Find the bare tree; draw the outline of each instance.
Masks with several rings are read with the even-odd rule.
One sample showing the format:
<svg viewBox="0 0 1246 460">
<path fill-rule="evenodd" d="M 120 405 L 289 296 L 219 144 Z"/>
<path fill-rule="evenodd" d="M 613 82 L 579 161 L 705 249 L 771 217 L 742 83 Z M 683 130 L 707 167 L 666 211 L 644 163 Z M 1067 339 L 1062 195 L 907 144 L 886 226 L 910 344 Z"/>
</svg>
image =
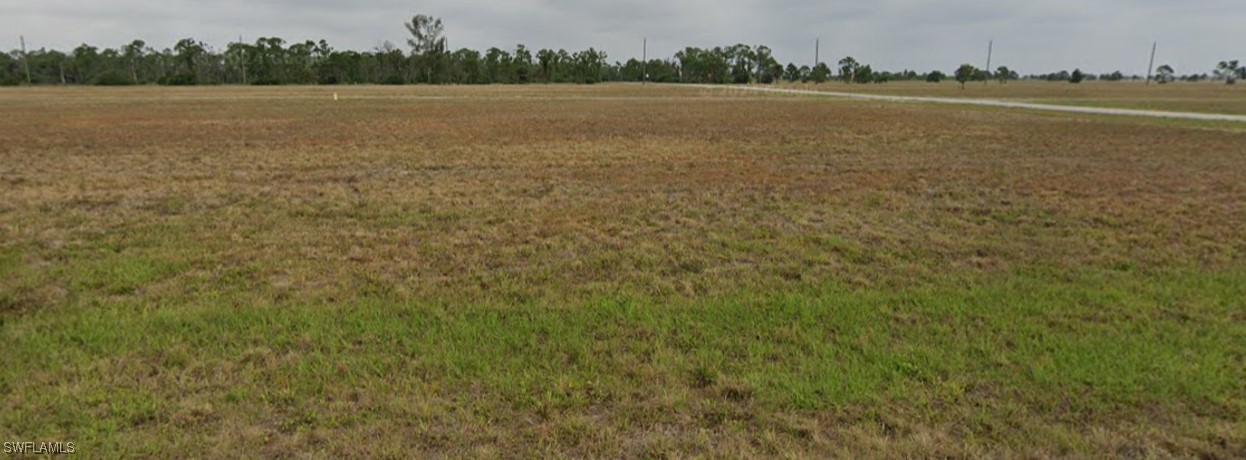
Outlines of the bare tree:
<svg viewBox="0 0 1246 460">
<path fill-rule="evenodd" d="M 443 35 L 444 27 L 441 19 L 428 16 L 419 14 L 412 18 L 410 23 L 404 25 L 413 37 L 407 40 L 409 45 L 415 54 L 422 55 L 430 53 L 437 53 L 445 51 L 446 40 Z"/>
</svg>

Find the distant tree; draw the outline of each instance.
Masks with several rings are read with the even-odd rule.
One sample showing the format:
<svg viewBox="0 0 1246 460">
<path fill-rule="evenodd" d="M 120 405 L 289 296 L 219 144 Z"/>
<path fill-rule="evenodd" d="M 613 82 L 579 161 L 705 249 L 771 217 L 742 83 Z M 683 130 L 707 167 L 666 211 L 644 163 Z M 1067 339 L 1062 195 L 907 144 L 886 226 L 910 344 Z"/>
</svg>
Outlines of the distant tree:
<svg viewBox="0 0 1246 460">
<path fill-rule="evenodd" d="M 124 86 L 133 84 L 129 76 L 119 69 L 111 69 L 105 71 L 93 79 L 92 84 L 99 86 Z"/>
<path fill-rule="evenodd" d="M 552 81 L 554 72 L 557 67 L 558 55 L 555 51 L 548 49 L 541 49 L 537 54 L 538 67 L 541 73 L 542 79 L 545 83 L 549 83 Z"/>
<path fill-rule="evenodd" d="M 851 84 L 855 82 L 857 70 L 859 69 L 860 63 L 852 57 L 849 56 L 842 59 L 838 62 L 839 66 L 840 74 L 841 79 L 846 83 Z"/>
<path fill-rule="evenodd" d="M 793 63 L 789 63 L 784 70 L 783 79 L 788 82 L 795 82 L 801 79 L 800 69 Z"/>
<path fill-rule="evenodd" d="M 506 51 L 494 47 L 487 50 L 483 57 L 487 75 L 487 82 L 496 83 L 507 82 L 511 60 L 510 54 Z"/>
<path fill-rule="evenodd" d="M 135 40 L 123 47 L 123 55 L 129 69 L 132 81 L 135 85 L 140 83 L 139 74 L 139 68 L 144 59 L 146 52 L 146 43 L 141 40 Z"/>
<path fill-rule="evenodd" d="M 185 70 L 170 78 L 175 80 L 174 84 L 183 85 L 194 85 L 199 83 L 201 79 L 200 70 L 204 55 L 208 53 L 206 45 L 192 38 L 186 38 L 177 42 L 173 49 L 176 54 L 176 60 L 180 67 Z"/>
<path fill-rule="evenodd" d="M 737 44 L 717 51 L 713 54 L 720 54 L 729 64 L 730 81 L 737 84 L 746 84 L 754 79 L 753 69 L 756 59 L 754 50 L 749 46 L 742 44 Z"/>
<path fill-rule="evenodd" d="M 808 66 L 801 66 L 799 69 L 800 81 L 806 83 L 810 81 L 812 77 L 812 69 Z"/>
<path fill-rule="evenodd" d="M 975 78 L 979 72 L 977 68 L 970 64 L 962 64 L 955 73 L 955 79 L 961 85 L 961 89 L 965 89 L 965 84 Z"/>
<path fill-rule="evenodd" d="M 377 67 L 377 79 L 380 83 L 390 85 L 400 85 L 410 83 L 418 79 L 412 74 L 422 72 L 422 70 L 411 69 L 413 64 L 418 65 L 420 60 L 418 56 L 411 60 L 394 44 L 387 40 L 374 50 L 373 56 Z M 282 51 L 278 49 L 273 52 L 279 56 Z M 425 79 L 429 81 L 431 77 Z"/>
<path fill-rule="evenodd" d="M 763 78 L 761 82 L 768 84 L 774 83 L 781 79 L 785 70 L 784 66 L 776 60 L 772 60 L 769 65 L 769 69 L 763 72 Z"/>
<path fill-rule="evenodd" d="M 1006 66 L 1001 66 L 996 69 L 995 75 L 996 79 L 998 79 L 1001 84 L 1006 84 L 1010 80 L 1015 79 L 1016 72 L 1011 70 Z"/>
<path fill-rule="evenodd" d="M 687 47 L 674 55 L 679 64 L 680 81 L 691 83 L 724 83 L 728 82 L 732 70 L 730 61 L 729 50 L 724 48 L 705 49 L 694 47 Z"/>
<path fill-rule="evenodd" d="M 533 62 L 533 57 L 530 51 L 522 44 L 518 44 L 513 55 L 513 64 L 515 76 L 515 83 L 525 84 L 529 82 L 529 76 Z"/>
<path fill-rule="evenodd" d="M 1086 79 L 1086 75 L 1079 69 L 1075 69 L 1070 75 L 1068 81 L 1074 84 L 1078 84 Z"/>
<path fill-rule="evenodd" d="M 408 44 L 416 54 L 445 51 L 446 40 L 443 36 L 444 26 L 441 19 L 421 14 L 417 14 L 412 18 L 411 22 L 404 24 L 412 37 L 408 39 Z"/>
<path fill-rule="evenodd" d="M 939 83 L 947 77 L 943 72 L 936 70 L 926 74 L 925 81 L 929 83 Z"/>
<path fill-rule="evenodd" d="M 855 81 L 862 83 L 873 83 L 877 82 L 875 73 L 870 65 L 862 65 L 856 70 Z"/>
<path fill-rule="evenodd" d="M 593 84 L 602 81 L 602 75 L 605 65 L 607 55 L 603 52 L 590 48 L 587 50 L 574 53 L 571 58 L 575 75 L 575 81 L 578 83 Z"/>
<path fill-rule="evenodd" d="M 73 50 L 71 64 L 74 83 L 81 84 L 91 83 L 96 75 L 100 59 L 98 48 L 86 44 L 82 44 Z"/>
<path fill-rule="evenodd" d="M 24 81 L 20 64 L 22 57 L 20 52 L 15 51 L 11 53 L 6 53 L 0 52 L 0 86 L 15 86 L 19 85 Z"/>
<path fill-rule="evenodd" d="M 412 36 L 408 40 L 408 44 L 412 49 L 413 54 L 419 57 L 422 62 L 422 66 L 426 81 L 432 83 L 435 76 L 440 70 L 442 57 L 447 51 L 447 41 L 444 35 L 444 26 L 441 19 L 421 14 L 416 14 L 409 23 L 403 24 Z"/>
<path fill-rule="evenodd" d="M 829 66 L 826 63 L 820 62 L 811 70 L 811 79 L 816 83 L 822 83 L 830 79 L 831 73 Z"/>
<path fill-rule="evenodd" d="M 16 51 L 10 53 L 0 52 L 0 86 L 18 86 L 22 81 L 19 75 L 20 71 L 19 66 L 21 59 L 21 53 Z"/>
<path fill-rule="evenodd" d="M 1170 83 L 1176 80 L 1176 73 L 1174 68 L 1166 64 L 1157 68 L 1156 81 L 1160 84 L 1165 84 Z"/>
<path fill-rule="evenodd" d="M 1215 74 L 1217 78 L 1224 79 L 1227 84 L 1235 84 L 1236 80 L 1240 78 L 1246 78 L 1246 67 L 1239 66 L 1239 60 L 1232 60 L 1230 61 L 1221 61 L 1217 66 L 1215 70 Z"/>
<path fill-rule="evenodd" d="M 65 67 L 69 60 L 69 56 L 62 52 L 54 50 L 48 51 L 39 50 L 31 59 L 34 61 L 31 65 L 39 69 L 39 73 L 45 75 L 41 80 L 51 83 L 57 83 L 64 85 L 68 83 Z"/>
<path fill-rule="evenodd" d="M 772 83 L 781 78 L 784 69 L 773 56 L 772 51 L 768 46 L 761 45 L 753 48 L 752 55 L 754 59 L 753 65 L 755 72 L 755 81 L 766 84 Z"/>
<path fill-rule="evenodd" d="M 295 43 L 291 45 L 287 51 L 288 63 L 287 61 L 286 79 L 281 83 L 307 84 L 315 82 L 315 75 L 314 71 L 316 43 L 309 40 L 299 43 Z"/>
<path fill-rule="evenodd" d="M 559 49 L 555 55 L 555 66 L 553 74 L 556 82 L 564 83 L 574 81 L 575 62 L 573 60 L 573 55 L 564 49 Z"/>
<path fill-rule="evenodd" d="M 287 58 L 287 51 L 285 47 L 285 40 L 278 37 L 259 37 L 252 48 L 254 59 L 249 60 L 247 67 L 251 85 L 278 85 L 285 81 Z M 386 58 L 398 50 L 390 43 L 386 42 L 375 50 L 381 65 L 387 62 Z M 243 48 L 236 48 L 235 51 L 245 56 L 247 49 Z M 395 63 L 388 67 L 396 67 Z"/>
</svg>

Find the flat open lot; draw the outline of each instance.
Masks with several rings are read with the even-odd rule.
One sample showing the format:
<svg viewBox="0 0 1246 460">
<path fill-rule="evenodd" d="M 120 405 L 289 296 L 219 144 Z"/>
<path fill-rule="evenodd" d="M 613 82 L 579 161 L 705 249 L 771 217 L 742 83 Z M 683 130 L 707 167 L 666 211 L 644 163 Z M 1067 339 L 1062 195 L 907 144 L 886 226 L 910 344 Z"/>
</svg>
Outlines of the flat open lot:
<svg viewBox="0 0 1246 460">
<path fill-rule="evenodd" d="M 666 86 L 605 86 L 42 89 L 0 89 L 0 439 L 76 441 L 78 452 L 93 456 L 629 456 L 1193 456 L 1246 457 L 1246 127 L 749 94 Z"/>
<path fill-rule="evenodd" d="M 1226 85 L 1221 82 L 1178 82 L 1162 85 L 1155 83 L 1146 86 L 1143 82 L 1085 82 L 1078 84 L 1063 82 L 1029 81 L 1013 81 L 1003 84 L 993 80 L 984 86 L 981 82 L 967 83 L 963 91 L 958 83 L 951 81 L 934 84 L 922 82 L 895 82 L 883 84 L 849 85 L 837 81 L 820 84 L 785 84 L 778 87 L 800 89 L 866 93 L 873 94 L 954 98 L 985 98 L 1021 102 L 1168 111 L 1232 114 L 1246 114 L 1246 84 Z"/>
</svg>

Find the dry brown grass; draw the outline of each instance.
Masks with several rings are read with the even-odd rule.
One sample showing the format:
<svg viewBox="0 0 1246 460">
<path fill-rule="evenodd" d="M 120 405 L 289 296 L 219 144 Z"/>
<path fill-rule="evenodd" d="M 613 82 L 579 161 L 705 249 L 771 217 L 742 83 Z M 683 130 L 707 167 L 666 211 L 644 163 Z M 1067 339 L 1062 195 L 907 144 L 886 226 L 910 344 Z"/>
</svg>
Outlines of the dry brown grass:
<svg viewBox="0 0 1246 460">
<path fill-rule="evenodd" d="M 663 86 L 606 85 L 594 87 L 14 89 L 0 91 L 0 262 L 0 319 L 24 354 L 0 362 L 13 369 L 0 411 L 51 414 L 0 432 L 0 436 L 75 433 L 114 453 L 156 455 L 195 451 L 216 456 L 306 454 L 312 456 L 856 456 L 1235 455 L 1246 452 L 1240 392 L 1210 385 L 1203 400 L 1181 386 L 1171 396 L 1063 394 L 1041 385 L 1013 387 L 994 376 L 1043 374 L 1013 357 L 937 377 L 899 377 L 867 398 L 784 400 L 762 368 L 712 363 L 675 331 L 623 321 L 607 331 L 577 310 L 594 299 L 624 297 L 681 306 L 679 320 L 695 323 L 698 309 L 683 303 L 753 295 L 798 296 L 834 285 L 878 301 L 881 321 L 902 325 L 857 343 L 909 351 L 955 347 L 1000 326 L 986 313 L 958 317 L 946 342 L 920 340 L 921 331 L 942 330 L 935 310 L 897 308 L 886 292 L 950 292 L 1030 277 L 1097 293 L 1094 283 L 1124 281 L 1105 296 L 1068 301 L 1089 309 L 1022 317 L 1059 338 L 1086 324 L 1108 338 L 1167 330 L 1174 350 L 1204 350 L 1189 337 L 1240 338 L 1241 305 L 1197 286 L 1145 288 L 1147 276 L 1212 273 L 1237 281 L 1246 265 L 1246 134 L 1236 129 L 1204 129 L 1127 119 L 781 97 L 735 97 L 712 91 Z M 555 329 L 483 359 L 495 367 L 461 369 L 418 346 L 490 344 L 488 337 L 441 338 L 409 323 L 426 315 L 457 320 L 464 305 L 489 305 Z M 37 338 L 56 314 L 82 325 L 129 326 L 168 341 L 101 334 L 100 342 L 66 336 L 47 343 L 70 344 L 72 361 L 38 368 L 56 357 Z M 751 332 L 729 317 L 721 326 L 743 337 L 793 343 L 776 356 L 804 356 L 811 336 L 837 342 L 836 323 L 808 332 L 798 324 Z M 583 322 L 584 359 L 560 346 L 557 311 Z M 375 299 L 406 307 L 359 308 L 382 317 L 360 320 L 353 305 Z M 1038 334 L 1027 328 L 986 348 L 1007 349 Z M 1122 299 L 1181 303 L 1187 310 L 1149 310 Z M 590 373 L 559 374 L 596 359 L 607 365 Z M 553 366 L 534 378 L 518 371 L 535 362 Z M 71 420 L 76 412 L 103 421 L 83 427 Z M 1221 358 L 1242 364 L 1239 347 Z M 1181 384 L 1177 370 L 1162 383 Z"/>
<path fill-rule="evenodd" d="M 172 100 L 154 99 L 148 91 L 9 93 L 2 135 L 6 204 L 8 242 L 57 248 L 120 237 L 117 230 L 163 226 L 185 263 L 211 259 L 223 267 L 256 267 L 246 291 L 305 297 L 341 297 L 343 285 L 372 282 L 401 287 L 403 297 L 463 293 L 468 278 L 473 292 L 525 297 L 636 289 L 662 295 L 701 295 L 739 286 L 784 286 L 793 278 L 814 282 L 833 279 L 865 284 L 921 280 L 948 269 L 994 270 L 1035 265 L 1233 263 L 1241 258 L 1244 213 L 1240 133 L 1161 127 L 1143 123 L 1088 122 L 1016 113 L 785 99 L 735 100 L 683 89 L 617 86 L 601 89 L 561 88 L 567 98 L 533 99 L 554 94 L 552 88 L 338 89 L 347 99 L 333 104 L 324 89 L 174 91 Z M 187 274 L 209 282 L 215 274 L 201 267 Z M 433 93 L 468 99 L 401 99 Z M 627 93 L 656 99 L 610 99 Z"/>
</svg>

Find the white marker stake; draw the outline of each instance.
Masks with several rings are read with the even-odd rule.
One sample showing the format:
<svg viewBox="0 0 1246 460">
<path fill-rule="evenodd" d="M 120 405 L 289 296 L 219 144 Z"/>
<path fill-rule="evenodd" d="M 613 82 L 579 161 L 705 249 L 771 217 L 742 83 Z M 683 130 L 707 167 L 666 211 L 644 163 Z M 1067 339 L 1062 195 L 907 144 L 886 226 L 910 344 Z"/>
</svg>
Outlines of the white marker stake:
<svg viewBox="0 0 1246 460">
<path fill-rule="evenodd" d="M 338 95 L 336 92 L 333 95 L 334 101 L 338 101 L 339 100 Z"/>
</svg>

